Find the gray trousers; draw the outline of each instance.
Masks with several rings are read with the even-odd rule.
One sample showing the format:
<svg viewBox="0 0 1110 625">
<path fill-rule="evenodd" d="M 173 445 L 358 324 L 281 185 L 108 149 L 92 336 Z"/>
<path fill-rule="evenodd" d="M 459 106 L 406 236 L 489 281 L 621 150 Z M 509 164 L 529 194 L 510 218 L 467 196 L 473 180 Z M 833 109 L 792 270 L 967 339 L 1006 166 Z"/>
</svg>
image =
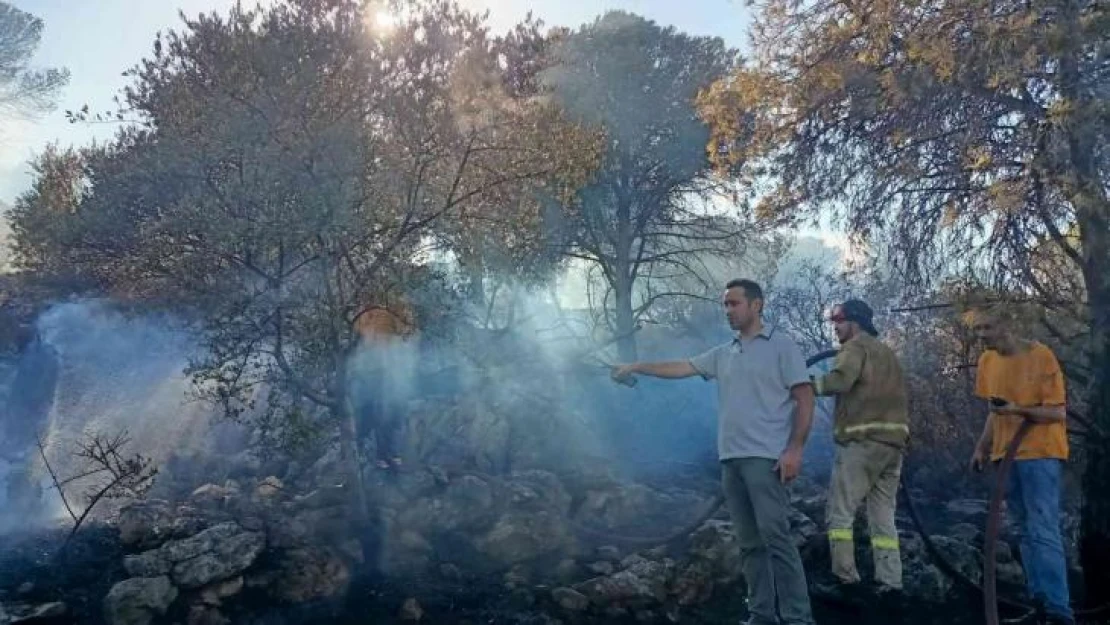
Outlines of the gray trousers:
<svg viewBox="0 0 1110 625">
<path fill-rule="evenodd" d="M 903 457 L 901 450 L 892 446 L 872 441 L 860 441 L 837 446 L 836 458 L 832 474 L 826 514 L 833 572 L 840 581 L 846 583 L 860 582 L 860 577 L 856 565 L 853 527 L 857 509 L 866 502 L 874 568 L 875 582 L 893 588 L 902 589 L 902 568 L 899 546 L 899 538 L 895 521 L 897 496 Z"/>
<path fill-rule="evenodd" d="M 793 541 L 789 517 L 790 504 L 787 489 L 773 469 L 775 461 L 761 458 L 742 458 L 722 461 L 722 486 L 733 522 L 740 550 L 742 571 L 748 588 L 748 605 L 753 625 L 773 625 L 780 622 L 786 625 L 811 625 L 813 621 L 806 577 L 798 550 Z"/>
</svg>

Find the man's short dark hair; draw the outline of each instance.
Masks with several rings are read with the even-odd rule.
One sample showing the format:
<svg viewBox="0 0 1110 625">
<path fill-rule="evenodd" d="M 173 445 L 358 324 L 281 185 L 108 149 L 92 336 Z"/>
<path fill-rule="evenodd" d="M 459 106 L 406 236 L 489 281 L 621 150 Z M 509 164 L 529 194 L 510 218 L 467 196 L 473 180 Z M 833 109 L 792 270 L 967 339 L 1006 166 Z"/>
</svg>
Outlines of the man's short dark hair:
<svg viewBox="0 0 1110 625">
<path fill-rule="evenodd" d="M 743 290 L 745 297 L 749 302 L 757 299 L 763 301 L 764 297 L 762 289 L 759 284 L 751 280 L 745 279 L 736 279 L 729 281 L 726 285 L 726 289 L 739 288 Z"/>
</svg>

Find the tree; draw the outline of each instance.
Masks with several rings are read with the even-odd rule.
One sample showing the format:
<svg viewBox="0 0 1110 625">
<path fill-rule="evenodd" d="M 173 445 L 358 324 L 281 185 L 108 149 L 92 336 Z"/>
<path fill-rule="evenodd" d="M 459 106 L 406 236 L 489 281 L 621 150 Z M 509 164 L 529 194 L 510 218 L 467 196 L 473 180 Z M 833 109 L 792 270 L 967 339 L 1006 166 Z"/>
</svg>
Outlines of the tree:
<svg viewBox="0 0 1110 625">
<path fill-rule="evenodd" d="M 1091 375 L 1071 380 L 1085 389 L 1083 407 L 1104 430 L 1110 425 L 1110 275 L 1103 268 L 1110 260 L 1110 199 L 1107 194 L 1110 65 L 1106 53 L 1110 39 L 1110 13 L 1104 3 L 1069 0 L 1034 2 L 853 2 L 764 0 L 756 3 L 753 62 L 703 93 L 700 111 L 715 129 L 708 148 L 720 167 L 752 186 L 759 211 L 774 215 L 810 215 L 825 210 L 852 231 L 877 241 L 887 240 L 892 260 L 911 284 L 927 285 L 956 274 L 977 276 L 991 286 L 1033 294 L 1052 304 L 1071 294 L 1037 278 L 1035 250 L 1049 240 L 1083 277 L 1086 302 L 1081 321 L 1088 329 L 1086 366 Z M 1082 554 L 1089 589 L 1110 586 L 1110 455 L 1092 449 L 1086 460 Z"/>
<path fill-rule="evenodd" d="M 699 90 L 735 67 L 739 55 L 717 38 L 693 37 L 625 12 L 610 12 L 560 40 L 552 52 L 552 65 L 540 73 L 542 87 L 577 121 L 606 132 L 605 157 L 595 180 L 580 192 L 578 205 L 563 214 L 568 256 L 582 260 L 601 274 L 607 289 L 602 297 L 610 326 L 618 337 L 621 359 L 635 360 L 636 346 L 633 334 L 637 318 L 656 301 L 673 293 L 637 293 L 637 283 L 684 274 L 699 275 L 699 259 L 709 255 L 735 256 L 741 247 L 742 228 L 735 218 L 710 209 L 704 202 L 718 188 L 705 173 L 709 165 L 704 149 L 709 129 L 695 116 L 694 99 Z"/>
<path fill-rule="evenodd" d="M 66 250 L 74 242 L 65 230 L 76 223 L 72 218 L 84 194 L 85 161 L 81 151 L 73 149 L 60 149 L 54 145 L 49 145 L 31 163 L 33 175 L 32 187 L 17 198 L 10 212 L 13 239 L 19 247 L 15 256 L 15 267 L 43 276 L 70 277 L 77 267 L 67 261 Z"/>
<path fill-rule="evenodd" d="M 64 69 L 33 69 L 28 65 L 40 43 L 43 26 L 41 19 L 18 9 L 6 2 L 0 2 L 0 111 L 9 114 L 32 114 L 50 110 L 59 91 L 69 82 L 69 72 Z"/>
<path fill-rule="evenodd" d="M 446 1 L 408 2 L 404 21 L 386 35 L 372 32 L 358 2 L 341 0 L 294 0 L 265 9 L 233 9 L 227 17 L 201 16 L 156 42 L 153 55 L 131 73 L 135 82 L 122 94 L 128 117 L 141 122 L 122 130 L 110 145 L 87 153 L 82 198 L 73 214 L 65 259 L 83 266 L 113 295 L 171 307 L 196 321 L 206 354 L 191 366 L 200 395 L 221 404 L 233 418 L 261 411 L 261 419 L 300 418 L 303 400 L 339 428 L 341 453 L 354 487 L 356 521 L 366 514 L 356 447 L 357 423 L 347 403 L 347 360 L 357 342 L 353 323 L 363 312 L 390 299 L 420 274 L 418 255 L 443 225 L 472 218 L 479 207 L 521 208 L 516 221 L 529 223 L 525 198 L 542 187 L 554 196 L 569 195 L 591 166 L 588 136 L 561 120 L 552 106 L 491 98 L 481 90 L 491 48 L 482 20 Z M 26 260 L 36 247 L 26 228 L 18 227 L 17 251 Z"/>
<path fill-rule="evenodd" d="M 539 192 L 511 197 L 489 198 L 494 201 L 468 208 L 461 218 L 445 222 L 437 228 L 439 248 L 451 254 L 461 272 L 471 314 L 484 323 L 490 309 L 495 307 L 499 288 L 507 285 L 510 291 L 519 284 L 534 285 L 548 280 L 561 265 L 562 258 L 554 243 L 542 208 L 554 198 L 550 193 Z M 550 49 L 561 37 L 562 29 L 543 32 L 543 24 L 529 15 L 506 34 L 490 39 L 488 50 L 470 57 L 465 69 L 459 73 L 459 86 L 479 99 L 471 104 L 484 114 L 494 110 L 506 113 L 503 123 L 506 128 L 517 122 L 531 123 L 521 117 L 523 111 L 534 108 L 539 96 L 538 73 L 549 61 Z"/>
</svg>

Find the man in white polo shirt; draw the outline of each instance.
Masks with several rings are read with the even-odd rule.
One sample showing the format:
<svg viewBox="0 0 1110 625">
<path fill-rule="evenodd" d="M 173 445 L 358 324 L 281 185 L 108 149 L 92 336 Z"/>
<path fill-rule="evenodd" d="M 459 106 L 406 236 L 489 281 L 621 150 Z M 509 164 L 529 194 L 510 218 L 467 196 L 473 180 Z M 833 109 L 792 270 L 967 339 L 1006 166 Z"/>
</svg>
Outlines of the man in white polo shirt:
<svg viewBox="0 0 1110 625">
<path fill-rule="evenodd" d="M 726 285 L 723 303 L 731 329 L 738 333 L 733 339 L 689 360 L 626 364 L 613 368 L 612 377 L 621 381 L 636 373 L 674 380 L 698 375 L 718 382 L 718 452 L 722 467 L 722 484 L 739 543 L 743 572 L 747 586 L 751 625 L 811 625 L 813 621 L 805 573 L 790 532 L 788 483 L 799 474 L 805 441 L 811 427 L 815 398 L 803 355 L 795 342 L 784 332 L 765 327 L 762 321 L 763 292 L 757 283 L 747 280 L 733 280 Z"/>
</svg>

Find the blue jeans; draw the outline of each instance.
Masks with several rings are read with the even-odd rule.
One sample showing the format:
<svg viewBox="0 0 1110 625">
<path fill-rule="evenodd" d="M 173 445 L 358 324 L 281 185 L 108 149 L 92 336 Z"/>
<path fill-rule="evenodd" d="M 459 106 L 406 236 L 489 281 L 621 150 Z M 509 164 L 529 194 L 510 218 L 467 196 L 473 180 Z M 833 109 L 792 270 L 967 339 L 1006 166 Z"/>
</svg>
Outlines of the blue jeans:
<svg viewBox="0 0 1110 625">
<path fill-rule="evenodd" d="M 1008 506 L 1017 525 L 1020 536 L 1020 551 L 1029 593 L 1043 604 L 1048 614 L 1073 620 L 1067 574 L 1067 568 L 1061 530 L 1060 513 L 1061 484 L 1063 461 L 1056 459 L 1017 460 L 1012 465 L 1009 483 Z"/>
</svg>

